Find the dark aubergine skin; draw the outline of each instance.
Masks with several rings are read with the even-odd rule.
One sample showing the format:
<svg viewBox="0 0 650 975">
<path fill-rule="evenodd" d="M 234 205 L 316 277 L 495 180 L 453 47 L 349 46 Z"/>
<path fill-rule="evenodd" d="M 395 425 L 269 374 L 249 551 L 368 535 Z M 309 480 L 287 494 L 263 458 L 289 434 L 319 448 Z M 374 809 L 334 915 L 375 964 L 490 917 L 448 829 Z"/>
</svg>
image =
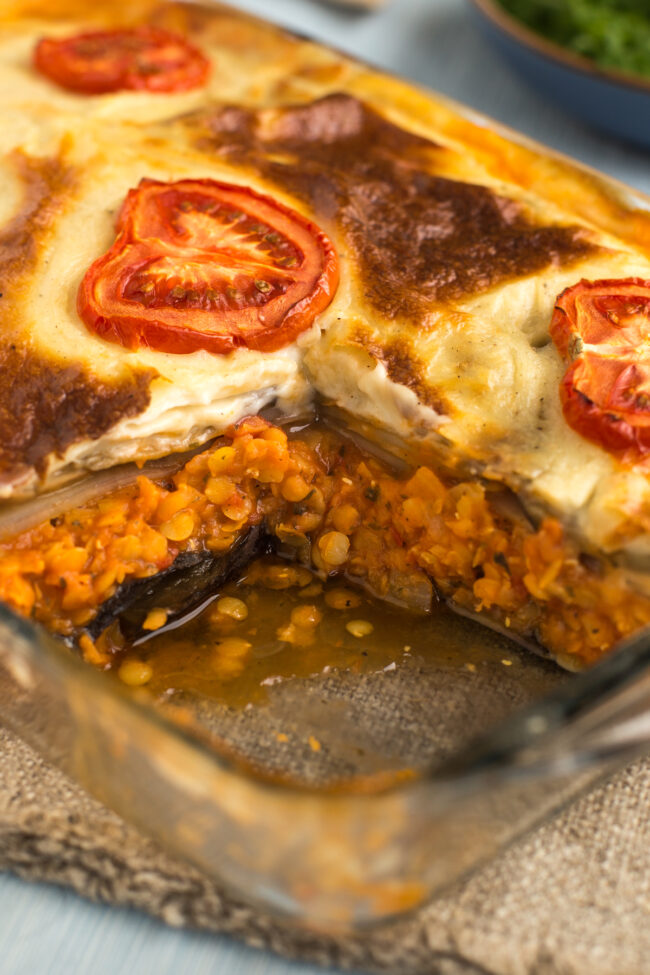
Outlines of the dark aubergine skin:
<svg viewBox="0 0 650 975">
<path fill-rule="evenodd" d="M 180 553 L 170 567 L 152 576 L 127 582 L 121 585 L 112 597 L 104 603 L 95 617 L 85 630 L 92 639 L 97 639 L 110 624 L 119 618 L 122 631 L 131 639 L 142 633 L 142 625 L 149 611 L 160 606 L 168 610 L 167 622 L 171 623 L 185 615 L 219 590 L 231 578 L 241 573 L 252 560 L 270 551 L 272 544 L 263 524 L 248 529 L 225 554 L 216 556 L 208 551 Z"/>
</svg>

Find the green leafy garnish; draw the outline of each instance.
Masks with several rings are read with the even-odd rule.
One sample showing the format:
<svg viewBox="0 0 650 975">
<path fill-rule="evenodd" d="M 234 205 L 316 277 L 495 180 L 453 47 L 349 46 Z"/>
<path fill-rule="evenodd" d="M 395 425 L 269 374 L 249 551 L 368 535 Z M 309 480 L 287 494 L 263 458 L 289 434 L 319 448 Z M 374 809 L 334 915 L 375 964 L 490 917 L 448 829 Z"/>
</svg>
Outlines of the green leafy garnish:
<svg viewBox="0 0 650 975">
<path fill-rule="evenodd" d="M 603 68 L 614 69 L 650 78 L 650 0 L 498 0 L 504 9 L 536 32 L 577 54 L 592 60 Z"/>
</svg>

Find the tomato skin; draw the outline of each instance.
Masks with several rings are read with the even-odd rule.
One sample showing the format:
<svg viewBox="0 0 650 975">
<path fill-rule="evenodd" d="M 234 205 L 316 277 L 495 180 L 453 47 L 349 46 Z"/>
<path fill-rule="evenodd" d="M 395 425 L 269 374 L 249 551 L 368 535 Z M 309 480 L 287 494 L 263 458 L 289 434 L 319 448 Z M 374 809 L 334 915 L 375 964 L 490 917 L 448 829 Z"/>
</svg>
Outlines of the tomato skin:
<svg viewBox="0 0 650 975">
<path fill-rule="evenodd" d="M 166 30 L 146 26 L 85 32 L 61 39 L 43 38 L 37 43 L 33 57 L 34 66 L 42 74 L 62 88 L 81 94 L 95 95 L 127 90 L 167 93 L 187 91 L 205 85 L 210 71 L 210 63 L 198 48 L 183 37 Z"/>
<path fill-rule="evenodd" d="M 227 354 L 239 348 L 272 352 L 294 341 L 331 302 L 339 281 L 338 258 L 330 241 L 316 225 L 288 207 L 247 187 L 204 179 L 166 183 L 144 179 L 137 189 L 129 191 L 117 220 L 118 235 L 111 249 L 88 268 L 78 292 L 77 311 L 87 326 L 101 337 L 133 349 L 145 347 L 172 354 L 187 354 L 202 350 L 215 354 Z M 189 277 L 191 286 L 176 284 L 182 273 Z M 229 280 L 239 286 L 227 288 Z"/>
<path fill-rule="evenodd" d="M 631 423 L 623 415 L 607 412 L 577 389 L 578 373 L 581 363 L 577 362 L 570 366 L 562 381 L 560 392 L 564 415 L 567 422 L 576 432 L 610 452 L 629 460 L 639 459 L 650 451 L 650 414 L 645 423 L 639 423 L 639 419 L 636 415 Z"/>
<path fill-rule="evenodd" d="M 560 397 L 566 422 L 580 435 L 613 454 L 626 463 L 638 463 L 650 453 L 650 281 L 638 278 L 620 280 L 582 281 L 566 290 L 558 297 L 550 327 L 550 334 L 559 352 L 569 364 L 560 385 Z"/>
</svg>

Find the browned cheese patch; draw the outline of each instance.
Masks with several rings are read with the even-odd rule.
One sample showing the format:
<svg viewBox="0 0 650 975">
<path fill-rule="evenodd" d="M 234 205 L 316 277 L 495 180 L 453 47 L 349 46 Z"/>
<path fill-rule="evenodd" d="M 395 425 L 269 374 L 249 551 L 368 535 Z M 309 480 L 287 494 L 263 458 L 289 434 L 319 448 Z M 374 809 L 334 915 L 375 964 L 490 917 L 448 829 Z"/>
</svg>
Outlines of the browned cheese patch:
<svg viewBox="0 0 650 975">
<path fill-rule="evenodd" d="M 582 226 L 545 226 L 534 222 L 519 203 L 499 195 L 487 187 L 436 175 L 436 157 L 447 152 L 432 142 L 398 127 L 352 96 L 335 93 L 308 104 L 267 112 L 256 112 L 234 107 L 221 109 L 210 115 L 209 126 L 211 144 L 230 161 L 250 166 L 277 185 L 305 202 L 320 222 L 337 224 L 358 260 L 367 300 L 388 319 L 403 316 L 418 320 L 435 303 L 453 301 L 551 266 L 562 266 L 582 259 L 597 250 Z"/>
<path fill-rule="evenodd" d="M 454 412 L 452 405 L 443 395 L 442 391 L 437 389 L 423 378 L 426 371 L 422 359 L 414 353 L 409 342 L 398 335 L 387 339 L 382 343 L 377 342 L 369 329 L 358 326 L 349 340 L 383 364 L 390 380 L 397 384 L 411 389 L 417 396 L 419 401 L 441 415 L 450 415 Z"/>
<path fill-rule="evenodd" d="M 119 379 L 109 383 L 101 380 L 82 363 L 47 354 L 35 346 L 24 323 L 30 311 L 25 306 L 25 286 L 36 265 L 40 248 L 50 234 L 74 185 L 74 172 L 61 159 L 37 159 L 16 151 L 13 161 L 22 184 L 23 196 L 21 208 L 0 232 L 0 427 L 0 485 L 19 481 L 33 469 L 43 475 L 49 455 L 62 454 L 72 443 L 99 437 L 120 420 L 143 412 L 150 400 L 149 386 L 153 375 L 150 370 L 137 373 L 129 370 Z"/>
</svg>

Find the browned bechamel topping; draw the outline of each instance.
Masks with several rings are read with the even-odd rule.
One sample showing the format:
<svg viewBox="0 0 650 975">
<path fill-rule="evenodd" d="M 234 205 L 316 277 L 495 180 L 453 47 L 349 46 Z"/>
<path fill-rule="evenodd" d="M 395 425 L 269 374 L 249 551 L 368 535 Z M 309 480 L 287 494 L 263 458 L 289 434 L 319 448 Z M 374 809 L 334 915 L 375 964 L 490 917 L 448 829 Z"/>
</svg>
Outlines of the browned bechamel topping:
<svg viewBox="0 0 650 975">
<path fill-rule="evenodd" d="M 422 378 L 426 371 L 423 359 L 414 352 L 412 344 L 404 340 L 404 336 L 400 334 L 381 343 L 377 342 L 369 329 L 358 326 L 352 335 L 350 341 L 367 352 L 384 365 L 389 379 L 412 390 L 417 396 L 420 402 L 430 407 L 440 415 L 451 414 L 451 407 L 441 391 L 432 383 Z"/>
<path fill-rule="evenodd" d="M 126 370 L 123 376 L 110 384 L 103 382 L 84 367 L 37 350 L 29 340 L 29 323 L 24 323 L 24 284 L 34 267 L 40 249 L 52 232 L 55 220 L 74 184 L 74 172 L 60 159 L 36 159 L 17 151 L 13 159 L 23 190 L 22 206 L 0 234 L 0 440 L 0 484 L 18 481 L 33 468 L 42 473 L 52 452 L 60 454 L 74 442 L 99 437 L 119 420 L 140 413 L 149 403 L 151 370 Z"/>
<path fill-rule="evenodd" d="M 149 404 L 151 372 L 136 372 L 114 384 L 106 384 L 80 365 L 42 356 L 25 346 L 14 343 L 8 346 L 0 346 L 0 377 L 20 377 L 20 382 L 13 383 L 11 379 L 0 385 L 0 483 L 12 482 L 31 469 L 43 474 L 49 456 L 63 453 L 67 447 L 80 440 L 97 438 L 122 419 L 139 414 Z"/>
<path fill-rule="evenodd" d="M 340 576 L 385 598 L 424 610 L 431 606 L 433 586 L 455 606 L 484 614 L 515 634 L 537 635 L 552 652 L 583 665 L 597 659 L 622 637 L 650 621 L 650 600 L 630 590 L 620 570 L 587 563 L 554 519 L 546 519 L 538 528 L 502 509 L 490 490 L 474 481 L 452 481 L 426 466 L 400 474 L 339 435 L 316 426 L 293 438 L 258 417 L 240 423 L 163 484 L 141 475 L 131 486 L 27 531 L 0 546 L 0 600 L 63 634 L 78 633 L 123 583 L 163 572 L 181 553 L 202 552 L 208 557 L 223 556 L 252 525 L 262 525 L 295 559 L 327 576 Z M 152 611 L 143 626 L 153 631 L 167 621 L 164 604 Z M 81 645 L 93 660 L 107 662 L 85 635 Z M 312 626 L 306 616 L 292 620 L 298 631 Z M 241 607 L 230 605 L 227 612 L 241 612 Z"/>
<path fill-rule="evenodd" d="M 433 302 L 452 300 L 488 289 L 510 279 L 537 272 L 550 265 L 565 265 L 595 250 L 583 228 L 535 224 L 518 202 L 502 197 L 486 187 L 436 175 L 436 156 L 446 150 L 389 122 L 354 97 L 338 93 L 308 104 L 267 114 L 227 107 L 212 116 L 210 122 L 213 144 L 226 156 L 253 167 L 271 182 L 304 200 L 321 222 L 336 221 L 360 262 L 367 299 L 386 316 L 417 315 Z"/>
</svg>

